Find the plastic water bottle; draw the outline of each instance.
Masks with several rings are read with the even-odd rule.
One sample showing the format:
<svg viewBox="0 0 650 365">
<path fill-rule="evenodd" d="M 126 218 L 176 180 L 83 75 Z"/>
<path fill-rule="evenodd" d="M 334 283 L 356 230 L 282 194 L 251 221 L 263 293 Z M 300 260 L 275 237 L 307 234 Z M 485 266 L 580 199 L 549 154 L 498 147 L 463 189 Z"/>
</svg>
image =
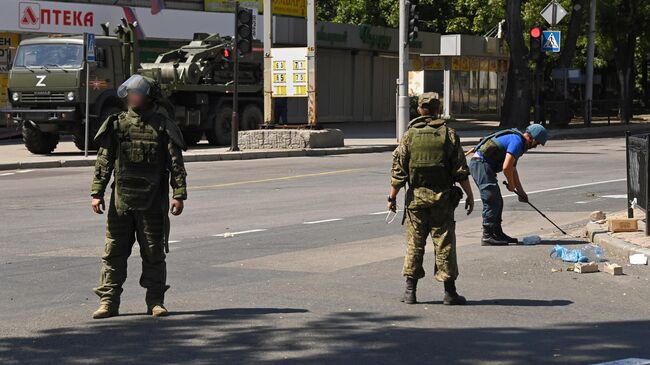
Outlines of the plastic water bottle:
<svg viewBox="0 0 650 365">
<path fill-rule="evenodd" d="M 589 244 L 581 248 L 581 252 L 582 256 L 584 256 L 588 258 L 589 262 L 599 262 L 603 261 L 604 255 L 604 251 L 600 246 L 593 244 Z"/>
</svg>

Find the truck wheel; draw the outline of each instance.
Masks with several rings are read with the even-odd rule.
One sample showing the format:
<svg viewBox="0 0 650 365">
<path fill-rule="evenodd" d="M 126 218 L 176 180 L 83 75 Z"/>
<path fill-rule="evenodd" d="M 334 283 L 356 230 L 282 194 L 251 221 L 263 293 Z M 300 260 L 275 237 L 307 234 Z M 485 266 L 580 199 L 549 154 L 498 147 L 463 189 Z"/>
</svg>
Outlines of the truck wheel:
<svg viewBox="0 0 650 365">
<path fill-rule="evenodd" d="M 211 145 L 229 145 L 231 141 L 231 128 L 232 108 L 228 106 L 223 106 L 217 113 L 213 120 L 212 124 L 212 128 L 206 131 L 206 136 L 208 140 Z"/>
<path fill-rule="evenodd" d="M 257 129 L 263 122 L 263 112 L 260 107 L 256 104 L 248 104 L 244 109 L 241 115 L 240 126 L 241 130 L 246 130 Z"/>
<path fill-rule="evenodd" d="M 189 130 L 183 130 L 182 132 L 184 140 L 188 146 L 191 146 L 195 145 L 200 142 L 203 136 L 203 131 Z"/>
<path fill-rule="evenodd" d="M 113 106 L 108 106 L 103 109 L 98 120 L 95 121 L 91 120 L 89 135 L 89 150 L 98 150 L 99 146 L 94 140 L 96 134 L 102 124 L 110 115 L 121 112 L 122 110 L 121 108 Z M 83 125 L 82 128 L 76 131 L 73 135 L 73 141 L 75 145 L 79 150 L 84 151 L 85 149 L 85 130 Z"/>
<path fill-rule="evenodd" d="M 59 141 L 59 135 L 56 133 L 45 133 L 40 131 L 36 129 L 23 126 L 22 132 L 24 143 L 26 147 L 31 153 L 36 154 L 48 154 L 54 151 Z"/>
</svg>

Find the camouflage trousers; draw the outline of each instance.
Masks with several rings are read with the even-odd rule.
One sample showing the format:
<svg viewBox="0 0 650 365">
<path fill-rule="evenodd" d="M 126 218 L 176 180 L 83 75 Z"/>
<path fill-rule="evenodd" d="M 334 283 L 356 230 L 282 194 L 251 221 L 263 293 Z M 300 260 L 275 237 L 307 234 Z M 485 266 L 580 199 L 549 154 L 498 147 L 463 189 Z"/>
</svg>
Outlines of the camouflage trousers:
<svg viewBox="0 0 650 365">
<path fill-rule="evenodd" d="M 132 251 L 132 248 L 137 238 L 142 262 L 142 273 L 140 279 L 140 285 L 147 289 L 145 300 L 149 307 L 164 303 L 164 293 L 170 287 L 166 285 L 165 224 L 165 217 L 160 207 L 162 203 L 154 202 L 151 209 L 146 211 L 128 211 L 123 214 L 118 214 L 114 204 L 114 200 L 112 198 L 109 206 L 104 255 L 101 259 L 102 263 L 99 286 L 93 290 L 100 298 L 100 302 L 119 307 L 122 288 L 127 276 L 127 261 Z"/>
<path fill-rule="evenodd" d="M 420 279 L 426 275 L 423 266 L 423 262 L 427 237 L 431 235 L 434 247 L 435 260 L 434 271 L 435 279 L 439 281 L 455 280 L 458 276 L 458 270 L 456 254 L 456 245 L 454 211 L 447 206 L 416 209 L 407 209 L 405 219 L 407 251 L 402 272 L 404 276 Z"/>
</svg>

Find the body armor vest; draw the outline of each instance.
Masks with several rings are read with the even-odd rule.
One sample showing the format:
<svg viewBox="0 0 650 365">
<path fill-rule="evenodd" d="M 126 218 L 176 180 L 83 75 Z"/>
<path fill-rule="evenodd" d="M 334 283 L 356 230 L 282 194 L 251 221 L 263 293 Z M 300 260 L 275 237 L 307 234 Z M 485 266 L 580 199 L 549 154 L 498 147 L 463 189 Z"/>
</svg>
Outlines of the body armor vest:
<svg viewBox="0 0 650 365">
<path fill-rule="evenodd" d="M 449 163 L 449 151 L 450 145 L 447 127 L 439 121 L 433 120 L 428 116 L 421 122 L 415 119 L 409 132 L 411 134 L 409 166 L 409 187 L 414 188 L 425 187 L 434 190 L 439 191 L 447 189 L 453 185 L 453 181 L 451 177 Z"/>
<path fill-rule="evenodd" d="M 166 169 L 164 133 L 161 127 L 162 118 L 154 112 L 144 117 L 130 111 L 120 114 L 115 124 L 115 130 L 117 137 L 117 153 L 115 173 L 116 207 L 118 211 L 137 210 L 148 210 L 161 192 L 161 186 L 166 186 L 167 174 Z"/>
<path fill-rule="evenodd" d="M 496 166 L 497 170 L 496 172 L 500 172 L 504 163 L 507 152 L 506 148 L 497 140 L 498 137 L 509 134 L 515 134 L 524 139 L 523 135 L 518 129 L 509 129 L 495 133 L 484 138 L 475 149 L 486 159 L 491 162 Z"/>
</svg>

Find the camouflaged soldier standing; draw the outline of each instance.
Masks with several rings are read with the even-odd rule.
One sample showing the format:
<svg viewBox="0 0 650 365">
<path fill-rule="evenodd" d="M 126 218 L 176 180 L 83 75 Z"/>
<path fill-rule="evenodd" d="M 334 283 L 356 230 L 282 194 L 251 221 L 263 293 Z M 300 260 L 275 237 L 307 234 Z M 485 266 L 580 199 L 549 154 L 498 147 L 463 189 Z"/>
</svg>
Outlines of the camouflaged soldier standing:
<svg viewBox="0 0 650 365">
<path fill-rule="evenodd" d="M 146 288 L 146 298 L 147 312 L 155 317 L 169 314 L 164 306 L 164 293 L 169 287 L 166 283 L 166 271 L 165 254 L 168 250 L 169 224 L 168 214 L 169 206 L 169 183 L 172 188 L 171 214 L 181 215 L 186 197 L 186 173 L 181 150 L 186 148 L 180 131 L 164 110 L 156 106 L 155 100 L 159 97 L 160 89 L 154 80 L 134 75 L 118 88 L 118 96 L 128 99 L 129 111 L 111 116 L 104 122 L 95 138 L 100 143 L 92 186 L 93 210 L 102 215 L 104 207 L 103 194 L 114 172 L 114 179 L 108 213 L 105 248 L 99 286 L 93 290 L 100 298 L 100 308 L 93 313 L 93 318 L 105 318 L 118 315 L 122 287 L 127 275 L 127 261 L 136 238 L 140 247 L 142 266 L 140 285 Z"/>
<path fill-rule="evenodd" d="M 404 221 L 406 225 L 407 249 L 402 273 L 406 278 L 406 290 L 402 301 L 409 304 L 417 303 L 416 290 L 418 280 L 424 277 L 423 261 L 427 236 L 432 235 L 435 253 L 434 275 L 436 280 L 444 282 L 445 293 L 443 303 L 449 305 L 466 304 L 466 299 L 457 293 L 455 283 L 458 273 L 456 254 L 456 245 L 454 211 L 462 198 L 462 190 L 467 194 L 465 209 L 469 215 L 473 209 L 473 197 L 468 178 L 469 174 L 467 164 L 456 132 L 445 125 L 445 121 L 437 118 L 440 103 L 433 93 L 424 93 L 419 97 L 418 110 L 420 116 L 410 122 L 408 131 L 403 136 L 398 147 L 393 154 L 393 164 L 391 174 L 391 187 L 388 199 L 388 210 L 397 211 L 396 200 L 399 190 L 408 184 L 406 195 Z M 458 188 L 454 183 L 459 183 L 462 189 Z"/>
</svg>

